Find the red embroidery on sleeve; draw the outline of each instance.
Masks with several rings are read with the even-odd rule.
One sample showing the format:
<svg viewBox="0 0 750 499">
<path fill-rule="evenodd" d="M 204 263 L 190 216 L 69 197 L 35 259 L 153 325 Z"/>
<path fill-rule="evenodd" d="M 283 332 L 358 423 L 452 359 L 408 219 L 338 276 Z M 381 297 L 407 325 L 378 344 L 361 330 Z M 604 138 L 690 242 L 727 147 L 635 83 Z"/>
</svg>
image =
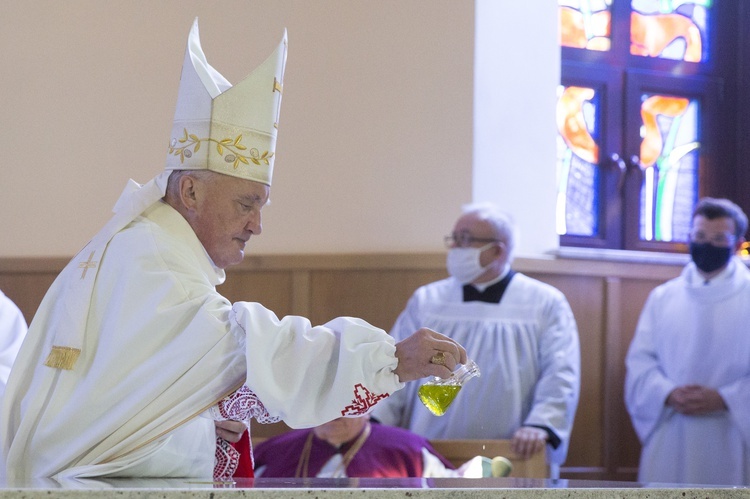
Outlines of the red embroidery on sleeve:
<svg viewBox="0 0 750 499">
<path fill-rule="evenodd" d="M 266 409 L 255 393 L 250 390 L 245 384 L 242 387 L 232 394 L 226 397 L 218 403 L 218 411 L 221 419 L 227 420 L 248 421 L 253 417 L 259 422 L 264 424 L 277 422 L 280 418 L 271 416 Z"/>
<path fill-rule="evenodd" d="M 253 417 L 262 424 L 278 422 L 281 418 L 271 416 L 255 393 L 250 390 L 247 386 L 243 385 L 240 389 L 223 399 L 209 410 L 210 416 L 215 420 L 231 420 L 248 422 Z M 217 442 L 215 454 L 214 480 L 226 480 L 231 479 L 242 461 L 241 453 L 225 440 L 217 437 Z M 244 457 L 252 459 L 251 451 L 248 446 L 249 455 Z M 250 472 L 252 472 L 252 465 L 250 460 Z"/>
<path fill-rule="evenodd" d="M 354 387 L 354 398 L 351 405 L 346 406 L 341 412 L 342 416 L 353 415 L 361 415 L 366 413 L 379 401 L 389 396 L 388 393 L 377 395 L 372 394 L 370 391 L 361 384 L 356 384 Z"/>
<path fill-rule="evenodd" d="M 214 480 L 220 481 L 231 479 L 236 471 L 240 461 L 240 453 L 225 440 L 217 437 L 216 443 L 217 441 L 215 456 L 215 463 L 213 475 Z"/>
</svg>

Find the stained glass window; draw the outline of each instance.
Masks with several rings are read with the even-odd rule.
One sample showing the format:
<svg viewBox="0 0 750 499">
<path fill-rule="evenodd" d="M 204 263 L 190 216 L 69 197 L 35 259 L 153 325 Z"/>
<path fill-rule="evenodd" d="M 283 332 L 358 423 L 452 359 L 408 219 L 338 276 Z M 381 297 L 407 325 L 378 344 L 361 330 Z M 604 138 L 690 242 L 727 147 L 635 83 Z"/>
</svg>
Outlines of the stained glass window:
<svg viewBox="0 0 750 499">
<path fill-rule="evenodd" d="M 698 198 L 699 122 L 699 102 L 681 97 L 645 94 L 641 98 L 641 125 L 640 165 L 643 172 L 643 182 L 641 187 L 640 238 L 647 241 L 669 241 L 686 242 L 691 220 L 691 212 Z"/>
<path fill-rule="evenodd" d="M 598 101 L 599 97 L 593 88 L 560 85 L 558 89 L 558 98 L 556 111 L 558 132 L 557 139 L 557 170 L 558 182 L 556 227 L 558 234 L 589 236 L 597 235 L 598 227 L 598 192 L 599 172 L 598 168 L 599 154 L 597 116 Z"/>
<path fill-rule="evenodd" d="M 708 57 L 708 18 L 713 0 L 631 0 L 630 53 L 634 55 L 697 62 L 706 61 Z"/>
<path fill-rule="evenodd" d="M 559 0 L 560 36 L 560 42 L 561 46 L 601 51 L 609 51 L 611 44 L 611 8 L 612 0 Z"/>
<path fill-rule="evenodd" d="M 722 146 L 735 139 L 722 129 L 731 126 L 733 109 L 726 109 L 726 99 L 735 99 L 741 92 L 735 70 L 729 70 L 731 78 L 722 76 L 731 67 L 717 50 L 721 43 L 726 55 L 745 46 L 740 38 L 735 44 L 729 32 L 716 26 L 741 27 L 741 5 L 750 1 L 721 2 L 714 0 L 558 0 L 560 26 L 561 80 L 557 91 L 556 226 L 561 245 L 605 249 L 686 252 L 692 209 L 701 196 L 727 197 L 737 187 L 726 183 L 734 153 Z"/>
</svg>

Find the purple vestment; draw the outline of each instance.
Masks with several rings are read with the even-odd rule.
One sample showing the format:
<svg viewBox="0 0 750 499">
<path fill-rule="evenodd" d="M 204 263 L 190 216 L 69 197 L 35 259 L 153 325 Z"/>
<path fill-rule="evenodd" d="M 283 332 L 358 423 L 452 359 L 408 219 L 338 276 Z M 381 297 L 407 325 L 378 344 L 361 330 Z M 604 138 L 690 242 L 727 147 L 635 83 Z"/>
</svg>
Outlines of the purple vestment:
<svg viewBox="0 0 750 499">
<path fill-rule="evenodd" d="M 449 469 L 454 469 L 453 465 L 434 450 L 427 440 L 405 429 L 383 425 L 372 422 L 370 435 L 353 458 L 346 470 L 346 477 L 422 477 L 424 469 L 422 449 L 437 457 Z M 294 477 L 304 445 L 312 429 L 290 431 L 272 438 L 259 444 L 254 450 L 255 470 L 265 467 L 262 472 L 262 477 Z M 338 453 L 345 454 L 357 437 L 337 448 L 313 435 L 309 462 L 308 476 L 314 477 L 331 458 Z"/>
</svg>

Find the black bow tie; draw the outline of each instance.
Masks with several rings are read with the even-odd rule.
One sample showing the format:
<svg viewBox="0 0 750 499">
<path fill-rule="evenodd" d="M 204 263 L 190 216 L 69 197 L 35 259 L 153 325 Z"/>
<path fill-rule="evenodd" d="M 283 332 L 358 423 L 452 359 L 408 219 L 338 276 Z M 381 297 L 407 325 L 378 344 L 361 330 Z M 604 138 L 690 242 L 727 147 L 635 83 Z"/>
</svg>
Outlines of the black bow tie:
<svg viewBox="0 0 750 499">
<path fill-rule="evenodd" d="M 480 301 L 490 303 L 499 303 L 514 273 L 512 270 L 501 280 L 493 285 L 487 287 L 484 291 L 480 291 L 472 285 L 468 284 L 463 286 L 463 302 Z"/>
</svg>

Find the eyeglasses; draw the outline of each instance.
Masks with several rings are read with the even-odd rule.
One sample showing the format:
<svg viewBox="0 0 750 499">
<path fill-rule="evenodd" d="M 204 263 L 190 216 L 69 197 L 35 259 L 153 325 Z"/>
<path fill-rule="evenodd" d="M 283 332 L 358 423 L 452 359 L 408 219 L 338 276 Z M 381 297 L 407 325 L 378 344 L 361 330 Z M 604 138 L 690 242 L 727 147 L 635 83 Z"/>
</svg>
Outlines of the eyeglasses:
<svg viewBox="0 0 750 499">
<path fill-rule="evenodd" d="M 731 247 L 735 241 L 735 235 L 728 233 L 717 233 L 709 236 L 709 235 L 701 231 L 690 233 L 690 241 L 699 244 L 709 243 L 718 247 Z"/>
<path fill-rule="evenodd" d="M 463 232 L 461 233 L 448 235 L 444 237 L 444 242 L 447 248 L 458 247 L 468 247 L 475 243 L 479 243 L 502 242 L 498 239 L 490 238 L 482 238 L 474 237 L 468 233 Z"/>
</svg>

